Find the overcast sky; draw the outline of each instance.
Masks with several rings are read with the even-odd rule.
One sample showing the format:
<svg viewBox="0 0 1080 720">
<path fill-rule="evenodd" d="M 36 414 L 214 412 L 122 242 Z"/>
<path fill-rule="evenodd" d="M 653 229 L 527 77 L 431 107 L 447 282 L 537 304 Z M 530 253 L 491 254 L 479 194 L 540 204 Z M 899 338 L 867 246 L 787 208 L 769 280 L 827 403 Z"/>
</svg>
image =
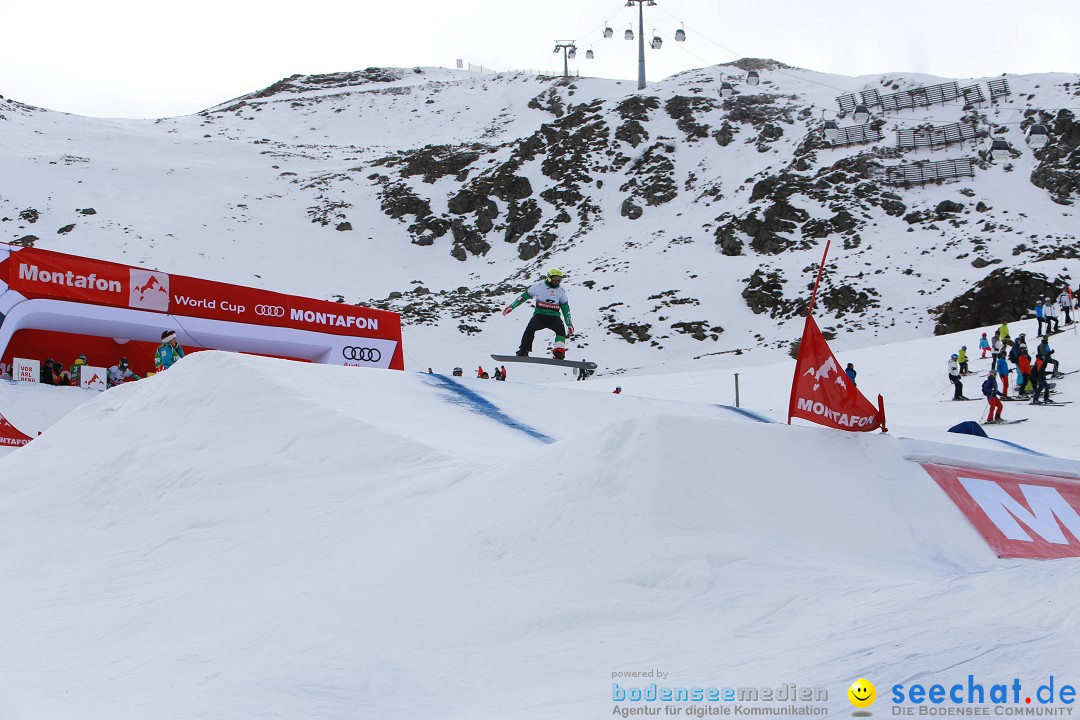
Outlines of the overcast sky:
<svg viewBox="0 0 1080 720">
<path fill-rule="evenodd" d="M 264 87 L 286 76 L 362 69 L 371 66 L 454 66 L 456 59 L 497 69 L 561 70 L 561 57 L 553 54 L 555 40 L 575 40 L 581 51 L 571 68 L 592 76 L 637 79 L 637 44 L 622 39 L 631 22 L 637 30 L 637 11 L 620 0 L 459 0 L 455 2 L 400 0 L 395 2 L 191 0 L 179 3 L 149 3 L 144 0 L 51 1 L 0 0 L 0 96 L 51 109 L 99 117 L 159 117 L 188 114 Z M 1038 6 L 1038 11 L 1008 0 L 963 3 L 952 0 L 910 0 L 895 4 L 850 0 L 760 0 L 732 2 L 713 0 L 657 0 L 657 6 L 645 8 L 646 36 L 659 35 L 666 40 L 660 51 L 647 48 L 648 81 L 652 82 L 687 69 L 728 62 L 741 57 L 767 57 L 800 67 L 852 76 L 895 71 L 917 71 L 948 78 L 986 77 L 1003 73 L 1080 72 L 1080 2 Z M 672 37 L 683 23 L 689 40 L 676 44 Z M 617 32 L 612 40 L 601 38 L 605 23 Z M 585 49 L 594 48 L 597 59 L 585 61 Z"/>
</svg>

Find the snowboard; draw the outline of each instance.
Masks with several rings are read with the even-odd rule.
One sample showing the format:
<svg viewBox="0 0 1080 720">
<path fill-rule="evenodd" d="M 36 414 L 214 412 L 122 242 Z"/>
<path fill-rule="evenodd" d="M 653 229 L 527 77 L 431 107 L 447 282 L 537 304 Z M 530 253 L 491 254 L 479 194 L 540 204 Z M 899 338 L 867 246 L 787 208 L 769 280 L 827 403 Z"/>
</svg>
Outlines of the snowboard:
<svg viewBox="0 0 1080 720">
<path fill-rule="evenodd" d="M 551 365 L 580 369 L 593 370 L 597 369 L 597 363 L 586 361 L 560 360 L 546 357 L 533 357 L 529 356 L 521 357 L 514 355 L 506 356 L 493 354 L 489 357 L 499 362 L 516 362 Z"/>
<path fill-rule="evenodd" d="M 987 421 L 980 424 L 985 426 L 990 425 L 1004 425 L 1015 424 L 1024 422 L 1028 420 L 1028 418 L 1024 418 L 1020 419 L 1012 420 Z"/>
</svg>

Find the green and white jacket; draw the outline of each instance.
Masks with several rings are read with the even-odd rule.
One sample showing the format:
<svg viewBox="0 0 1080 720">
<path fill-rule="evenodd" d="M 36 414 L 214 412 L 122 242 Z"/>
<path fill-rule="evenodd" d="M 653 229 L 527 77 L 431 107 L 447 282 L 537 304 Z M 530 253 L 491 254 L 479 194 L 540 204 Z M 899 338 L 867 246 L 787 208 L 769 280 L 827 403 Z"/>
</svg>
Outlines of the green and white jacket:
<svg viewBox="0 0 1080 720">
<path fill-rule="evenodd" d="M 559 316 L 560 311 L 568 327 L 573 324 L 571 318 L 567 292 L 563 288 L 550 285 L 546 279 L 526 289 L 511 305 L 513 309 L 526 302 L 531 298 L 535 298 L 534 315 Z"/>
</svg>

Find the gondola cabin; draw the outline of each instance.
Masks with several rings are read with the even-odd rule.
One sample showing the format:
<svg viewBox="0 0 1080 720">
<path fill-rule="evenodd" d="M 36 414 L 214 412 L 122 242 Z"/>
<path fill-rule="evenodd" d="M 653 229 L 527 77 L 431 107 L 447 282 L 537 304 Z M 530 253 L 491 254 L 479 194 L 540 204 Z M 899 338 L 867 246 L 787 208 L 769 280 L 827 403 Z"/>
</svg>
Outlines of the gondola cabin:
<svg viewBox="0 0 1080 720">
<path fill-rule="evenodd" d="M 990 143 L 990 153 L 995 160 L 1002 160 L 1009 159 L 1012 153 L 1012 149 L 1009 143 L 1002 138 L 993 138 Z"/>
<path fill-rule="evenodd" d="M 1050 138 L 1048 130 L 1046 126 L 1042 124 L 1034 124 L 1028 128 L 1025 139 L 1029 147 L 1036 149 L 1042 148 L 1048 143 Z"/>
</svg>

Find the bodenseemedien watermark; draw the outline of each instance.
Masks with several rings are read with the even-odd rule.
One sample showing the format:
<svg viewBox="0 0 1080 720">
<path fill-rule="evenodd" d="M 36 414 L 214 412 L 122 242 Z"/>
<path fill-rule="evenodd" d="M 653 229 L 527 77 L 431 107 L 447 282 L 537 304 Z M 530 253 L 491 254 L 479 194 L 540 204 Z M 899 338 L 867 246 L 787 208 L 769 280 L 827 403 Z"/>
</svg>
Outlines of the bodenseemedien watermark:
<svg viewBox="0 0 1080 720">
<path fill-rule="evenodd" d="M 611 714 L 623 717 L 641 716 L 692 717 L 699 718 L 724 715 L 744 717 L 827 716 L 828 689 L 819 687 L 800 687 L 794 683 L 785 683 L 778 686 L 744 686 L 738 687 L 711 685 L 672 685 L 652 683 L 642 686 L 627 686 L 612 682 L 612 699 L 615 703 Z M 637 677 L 666 679 L 669 674 L 659 669 L 637 673 L 623 672 L 612 673 L 612 678 Z"/>
</svg>

